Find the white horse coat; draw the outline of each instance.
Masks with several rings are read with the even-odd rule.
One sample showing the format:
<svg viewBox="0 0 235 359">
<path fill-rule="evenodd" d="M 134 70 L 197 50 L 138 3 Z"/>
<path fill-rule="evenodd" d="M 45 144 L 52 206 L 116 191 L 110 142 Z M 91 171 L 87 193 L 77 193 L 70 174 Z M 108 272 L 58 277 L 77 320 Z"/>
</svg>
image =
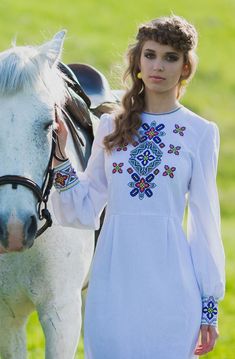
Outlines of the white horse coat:
<svg viewBox="0 0 235 359">
<path fill-rule="evenodd" d="M 20 250 L 24 247 L 30 247 L 33 242 L 31 232 L 35 230 L 36 222 L 32 219 L 37 217 L 37 198 L 30 189 L 19 185 L 15 190 L 10 184 L 0 185 L 0 253 L 0 312 L 0 358 L 5 359 L 26 359 L 26 347 L 25 324 L 30 313 L 36 309 L 46 338 L 46 359 L 74 359 L 81 328 L 81 290 L 89 271 L 94 248 L 93 231 L 64 228 L 55 223 L 44 234 L 36 239 L 31 249 Z M 54 103 L 62 105 L 65 100 L 63 79 L 59 75 L 56 65 L 59 60 L 65 32 L 59 32 L 50 42 L 38 47 L 15 47 L 0 54 L 0 176 L 9 175 L 19 175 L 30 178 L 41 187 L 50 154 L 54 122 Z M 74 162 L 78 161 L 74 155 L 73 145 L 69 142 L 68 151 Z"/>
</svg>

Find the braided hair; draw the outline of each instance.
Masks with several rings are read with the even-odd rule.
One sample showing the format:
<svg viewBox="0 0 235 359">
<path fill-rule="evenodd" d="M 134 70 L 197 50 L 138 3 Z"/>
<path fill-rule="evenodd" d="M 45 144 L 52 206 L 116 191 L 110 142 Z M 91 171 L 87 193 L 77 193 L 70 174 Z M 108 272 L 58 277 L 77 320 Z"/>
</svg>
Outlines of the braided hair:
<svg viewBox="0 0 235 359">
<path fill-rule="evenodd" d="M 104 146 L 108 152 L 118 146 L 122 146 L 125 144 L 134 142 L 134 137 L 138 134 L 138 130 L 141 125 L 141 119 L 140 115 L 144 110 L 145 103 L 144 96 L 144 86 L 142 81 L 137 78 L 137 74 L 139 71 L 139 65 L 141 53 L 144 43 L 149 40 L 155 41 L 163 45 L 168 45 L 178 51 L 183 53 L 184 63 L 188 65 L 189 72 L 187 78 L 187 84 L 191 79 L 196 71 L 197 61 L 196 50 L 198 39 L 197 31 L 193 25 L 189 23 L 183 18 L 178 16 L 173 15 L 171 16 L 158 18 L 140 26 L 137 34 L 135 43 L 129 46 L 127 53 L 127 59 L 128 65 L 123 77 L 124 83 L 127 84 L 127 90 L 123 98 L 120 111 L 115 113 L 115 128 L 113 132 L 104 138 Z M 185 89 L 179 80 L 177 98 L 181 97 Z M 128 80 L 130 80 L 130 86 L 128 87 Z"/>
</svg>

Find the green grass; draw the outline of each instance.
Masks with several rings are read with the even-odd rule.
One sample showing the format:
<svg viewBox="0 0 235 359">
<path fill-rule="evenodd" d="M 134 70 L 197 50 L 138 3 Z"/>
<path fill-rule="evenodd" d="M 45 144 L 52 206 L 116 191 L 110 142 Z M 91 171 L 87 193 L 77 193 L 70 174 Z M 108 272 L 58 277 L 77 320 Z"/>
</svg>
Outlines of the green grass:
<svg viewBox="0 0 235 359">
<path fill-rule="evenodd" d="M 214 121 L 219 125 L 221 134 L 221 151 L 218 178 L 223 224 L 223 235 L 227 259 L 227 291 L 225 299 L 221 304 L 220 317 L 220 328 L 221 336 L 215 351 L 206 357 L 216 359 L 233 359 L 235 351 L 235 328 L 233 324 L 235 319 L 235 305 L 233 301 L 235 294 L 235 253 L 233 217 L 235 213 L 235 143 L 234 139 L 235 129 L 234 115 L 235 111 L 235 74 L 234 67 L 235 49 L 234 45 L 235 31 L 234 15 L 235 11 L 235 0 L 187 0 L 167 0 L 163 1 L 149 0 L 100 0 L 59 0 L 42 1 L 30 0 L 0 0 L 0 6 L 1 19 L 0 26 L 0 51 L 8 48 L 13 38 L 17 37 L 17 44 L 39 44 L 43 41 L 49 39 L 57 31 L 63 28 L 68 30 L 64 48 L 63 60 L 67 63 L 76 62 L 85 62 L 95 66 L 104 72 L 110 80 L 113 87 L 120 87 L 120 72 L 122 68 L 122 56 L 128 44 L 133 38 L 138 24 L 152 18 L 173 13 L 184 16 L 195 24 L 199 32 L 199 64 L 198 71 L 182 102 L 194 111 L 207 118 Z M 30 333 L 28 346 L 29 358 L 43 358 L 43 339 L 34 315 L 29 322 L 28 332 Z"/>
</svg>

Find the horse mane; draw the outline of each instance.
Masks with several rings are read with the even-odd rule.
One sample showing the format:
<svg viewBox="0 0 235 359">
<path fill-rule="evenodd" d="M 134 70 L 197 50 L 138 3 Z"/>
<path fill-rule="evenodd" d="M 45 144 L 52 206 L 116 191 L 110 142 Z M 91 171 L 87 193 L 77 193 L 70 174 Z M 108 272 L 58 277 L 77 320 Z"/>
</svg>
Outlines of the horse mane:
<svg viewBox="0 0 235 359">
<path fill-rule="evenodd" d="M 22 91 L 32 90 L 37 91 L 43 84 L 47 89 L 50 95 L 53 96 L 56 103 L 63 104 L 66 100 L 65 81 L 64 83 L 65 77 L 61 71 L 58 68 L 56 62 L 51 68 L 45 54 L 40 54 L 40 48 L 36 46 L 15 46 L 1 53 L 0 54 L 0 96 L 15 94 Z"/>
</svg>

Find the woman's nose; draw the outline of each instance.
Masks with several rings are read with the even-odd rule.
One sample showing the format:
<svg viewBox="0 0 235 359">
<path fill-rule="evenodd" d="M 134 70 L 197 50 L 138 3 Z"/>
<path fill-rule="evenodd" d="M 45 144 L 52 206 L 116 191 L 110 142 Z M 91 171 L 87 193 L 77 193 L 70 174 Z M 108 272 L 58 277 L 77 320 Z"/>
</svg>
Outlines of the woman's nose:
<svg viewBox="0 0 235 359">
<path fill-rule="evenodd" d="M 162 60 L 159 59 L 155 61 L 154 64 L 154 70 L 157 71 L 164 71 L 164 65 Z"/>
</svg>

